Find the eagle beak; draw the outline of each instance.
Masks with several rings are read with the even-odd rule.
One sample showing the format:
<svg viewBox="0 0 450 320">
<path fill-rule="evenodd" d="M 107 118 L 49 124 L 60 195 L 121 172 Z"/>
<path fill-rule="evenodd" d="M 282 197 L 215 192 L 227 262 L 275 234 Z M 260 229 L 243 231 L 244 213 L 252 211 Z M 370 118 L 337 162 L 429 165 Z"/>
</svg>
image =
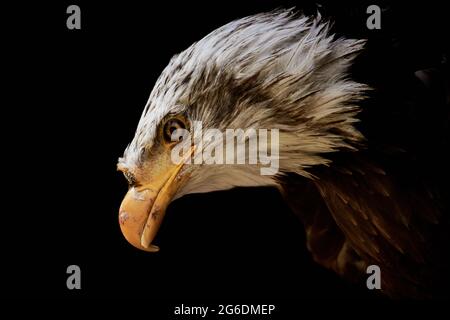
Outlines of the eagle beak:
<svg viewBox="0 0 450 320">
<path fill-rule="evenodd" d="M 158 252 L 160 248 L 152 244 L 155 237 L 164 217 L 167 208 L 182 182 L 184 180 L 180 171 L 184 164 L 182 163 L 171 167 L 160 177 L 152 180 L 152 182 L 142 186 L 130 188 L 122 202 L 119 212 L 119 222 L 122 233 L 128 242 L 137 248 L 149 252 Z"/>
</svg>

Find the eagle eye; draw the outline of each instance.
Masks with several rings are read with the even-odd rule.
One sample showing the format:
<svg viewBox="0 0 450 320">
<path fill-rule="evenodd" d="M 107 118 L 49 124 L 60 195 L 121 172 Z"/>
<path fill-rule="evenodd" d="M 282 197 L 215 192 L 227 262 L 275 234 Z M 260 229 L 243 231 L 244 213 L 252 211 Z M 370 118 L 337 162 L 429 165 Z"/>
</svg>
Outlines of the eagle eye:
<svg viewBox="0 0 450 320">
<path fill-rule="evenodd" d="M 183 139 L 183 135 L 181 134 L 176 135 L 178 136 L 172 137 L 172 136 L 175 130 L 180 129 L 186 129 L 186 126 L 184 122 L 180 119 L 176 118 L 172 118 L 167 121 L 164 125 L 163 132 L 164 140 L 168 143 L 181 141 Z"/>
</svg>

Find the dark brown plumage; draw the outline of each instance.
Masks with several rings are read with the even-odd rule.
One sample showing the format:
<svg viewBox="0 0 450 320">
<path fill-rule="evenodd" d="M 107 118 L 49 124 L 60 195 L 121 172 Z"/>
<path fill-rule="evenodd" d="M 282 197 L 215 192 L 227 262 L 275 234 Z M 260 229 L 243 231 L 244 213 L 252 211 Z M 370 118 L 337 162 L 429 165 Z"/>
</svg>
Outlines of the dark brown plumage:
<svg viewBox="0 0 450 320">
<path fill-rule="evenodd" d="M 413 297 L 417 298 L 430 297 L 444 293 L 443 289 L 448 281 L 447 270 L 447 260 L 449 239 L 446 230 L 446 223 L 442 223 L 440 207 L 435 194 L 416 177 L 401 181 L 395 176 L 395 172 L 383 169 L 368 158 L 366 154 L 341 155 L 333 161 L 333 166 L 314 169 L 313 172 L 318 178 L 310 182 L 295 175 L 282 180 L 283 194 L 292 209 L 302 220 L 305 226 L 308 247 L 315 261 L 345 277 L 353 281 L 364 282 L 367 277 L 365 272 L 368 265 L 377 264 L 382 270 L 382 290 L 392 297 Z"/>
</svg>

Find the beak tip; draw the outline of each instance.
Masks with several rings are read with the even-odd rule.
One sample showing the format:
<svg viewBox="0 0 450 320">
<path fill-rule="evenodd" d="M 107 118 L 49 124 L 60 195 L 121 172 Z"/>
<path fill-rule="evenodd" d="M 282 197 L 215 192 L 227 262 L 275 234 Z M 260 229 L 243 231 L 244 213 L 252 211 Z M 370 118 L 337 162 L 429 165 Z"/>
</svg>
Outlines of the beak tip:
<svg viewBox="0 0 450 320">
<path fill-rule="evenodd" d="M 144 237 L 142 237 L 141 240 L 140 247 L 141 245 L 142 249 L 148 252 L 157 252 L 161 249 L 157 246 L 152 244 L 151 241 L 146 241 Z"/>
<path fill-rule="evenodd" d="M 151 244 L 147 246 L 143 246 L 145 249 L 145 251 L 152 252 L 152 253 L 159 252 L 160 248 L 158 246 Z"/>
</svg>

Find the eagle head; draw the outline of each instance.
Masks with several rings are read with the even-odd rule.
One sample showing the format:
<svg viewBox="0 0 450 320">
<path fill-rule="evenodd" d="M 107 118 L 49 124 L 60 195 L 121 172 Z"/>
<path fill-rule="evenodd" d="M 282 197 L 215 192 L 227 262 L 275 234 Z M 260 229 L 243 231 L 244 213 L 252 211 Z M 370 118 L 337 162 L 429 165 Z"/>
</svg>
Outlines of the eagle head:
<svg viewBox="0 0 450 320">
<path fill-rule="evenodd" d="M 355 55 L 363 49 L 364 41 L 337 37 L 330 33 L 330 25 L 319 17 L 306 17 L 285 9 L 243 18 L 224 25 L 171 59 L 154 86 L 139 122 L 134 138 L 119 160 L 118 167 L 128 180 L 130 187 L 120 207 L 119 222 L 125 238 L 137 248 L 152 252 L 160 249 L 152 244 L 170 201 L 186 194 L 228 189 L 238 186 L 277 186 L 279 177 L 287 173 L 293 173 L 309 178 L 314 178 L 307 170 L 312 166 L 330 164 L 326 154 L 342 150 L 357 150 L 365 138 L 354 126 L 358 109 L 357 102 L 362 98 L 367 87 L 348 78 L 347 71 Z M 245 161 L 212 161 L 204 158 L 205 153 L 212 154 L 215 160 L 227 150 L 223 139 L 217 138 L 219 133 L 225 134 L 229 129 L 256 133 L 255 137 L 249 135 L 235 136 L 231 141 L 248 144 L 248 148 L 242 148 L 231 156 L 233 160 L 242 155 Z M 261 152 L 261 146 L 266 147 L 265 153 L 276 165 L 275 170 L 261 171 L 267 164 L 250 162 L 249 155 Z M 181 156 L 176 162 L 173 157 L 175 148 Z M 260 142 L 268 138 L 267 143 L 250 143 L 253 138 Z M 267 130 L 262 140 L 262 129 Z"/>
</svg>

